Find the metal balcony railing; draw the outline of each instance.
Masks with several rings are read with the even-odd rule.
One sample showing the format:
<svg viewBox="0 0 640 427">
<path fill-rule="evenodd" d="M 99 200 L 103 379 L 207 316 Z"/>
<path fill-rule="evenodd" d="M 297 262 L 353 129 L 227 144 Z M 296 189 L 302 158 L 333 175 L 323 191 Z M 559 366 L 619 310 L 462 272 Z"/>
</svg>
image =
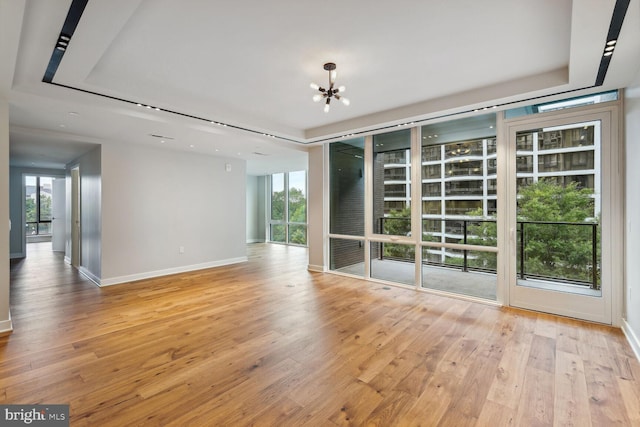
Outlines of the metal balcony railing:
<svg viewBox="0 0 640 427">
<path fill-rule="evenodd" d="M 599 237 L 598 223 L 584 222 L 529 221 L 517 221 L 517 250 L 518 278 L 523 279 L 527 278 L 585 286 L 595 289 L 600 289 L 599 278 Z M 439 242 L 470 244 L 478 246 L 495 246 L 497 239 L 496 220 L 472 219 L 428 219 L 428 221 L 444 221 L 445 227 L 436 232 L 432 226 L 428 231 L 423 231 L 423 239 Z M 444 253 L 434 254 L 428 260 L 423 260 L 423 264 L 460 269 L 465 272 L 472 271 L 480 271 L 496 273 L 496 253 L 486 252 L 484 258 L 479 255 L 479 251 L 447 249 Z M 378 246 L 378 259 L 391 259 L 414 262 L 415 248 L 411 245 L 380 242 Z M 410 235 L 411 219 L 387 217 L 378 219 L 378 230 L 379 234 Z M 441 261 L 435 260 L 440 255 Z"/>
</svg>

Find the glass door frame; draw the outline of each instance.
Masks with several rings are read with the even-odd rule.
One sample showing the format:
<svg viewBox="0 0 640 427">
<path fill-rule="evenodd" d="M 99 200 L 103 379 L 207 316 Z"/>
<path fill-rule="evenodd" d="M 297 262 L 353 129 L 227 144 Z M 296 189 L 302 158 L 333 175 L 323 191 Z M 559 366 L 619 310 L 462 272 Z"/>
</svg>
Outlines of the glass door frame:
<svg viewBox="0 0 640 427">
<path fill-rule="evenodd" d="M 503 265 L 502 272 L 506 274 L 503 300 L 510 306 L 567 316 L 606 324 L 619 325 L 621 321 L 623 282 L 623 231 L 624 225 L 623 202 L 623 172 L 621 164 L 622 153 L 620 113 L 621 107 L 620 101 L 601 104 L 504 120 L 500 129 L 503 137 L 498 139 L 498 169 L 498 192 L 504 202 L 498 204 L 498 218 L 504 219 L 499 227 L 502 232 L 501 249 Z M 600 170 L 601 180 L 601 297 L 586 296 L 521 286 L 517 286 L 517 259 L 516 166 L 516 134 L 520 131 L 586 122 L 601 121 L 601 166 Z"/>
</svg>

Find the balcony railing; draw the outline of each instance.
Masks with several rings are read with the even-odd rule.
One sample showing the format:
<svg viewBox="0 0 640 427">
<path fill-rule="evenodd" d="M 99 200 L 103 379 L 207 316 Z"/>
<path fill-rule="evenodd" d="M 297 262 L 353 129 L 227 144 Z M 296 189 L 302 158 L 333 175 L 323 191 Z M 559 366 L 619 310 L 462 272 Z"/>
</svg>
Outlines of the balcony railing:
<svg viewBox="0 0 640 427">
<path fill-rule="evenodd" d="M 518 278 L 523 279 L 527 278 L 585 286 L 595 289 L 600 289 L 599 278 L 599 234 L 598 223 L 585 222 L 522 221 L 517 221 L 517 250 Z M 430 219 L 427 221 L 445 221 L 445 226 L 443 231 L 423 231 L 423 240 L 428 241 L 467 244 L 478 246 L 495 246 L 497 241 L 496 220 L 472 219 Z M 463 250 L 445 249 L 444 253 L 437 247 L 438 253 L 428 252 L 422 264 L 460 269 L 465 272 L 476 271 L 496 273 L 497 255 L 493 252 L 482 252 L 474 250 Z M 380 242 L 378 246 L 378 258 L 414 262 L 415 249 L 412 245 Z M 378 219 L 378 230 L 380 234 L 410 235 L 411 219 L 387 217 Z M 435 249 L 427 246 L 426 251 Z"/>
</svg>

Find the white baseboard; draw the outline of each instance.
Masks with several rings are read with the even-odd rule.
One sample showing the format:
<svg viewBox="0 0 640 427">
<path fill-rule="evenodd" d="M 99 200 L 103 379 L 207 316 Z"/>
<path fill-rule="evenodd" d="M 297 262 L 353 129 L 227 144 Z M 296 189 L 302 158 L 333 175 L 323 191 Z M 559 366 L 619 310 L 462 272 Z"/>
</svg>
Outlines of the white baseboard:
<svg viewBox="0 0 640 427">
<path fill-rule="evenodd" d="M 640 341 L 629 324 L 626 321 L 626 319 L 622 319 L 622 330 L 626 337 L 638 360 L 640 361 Z"/>
<path fill-rule="evenodd" d="M 308 271 L 325 273 L 323 272 L 325 272 L 324 266 L 320 265 L 314 265 L 308 264 L 308 268 L 307 266 Z"/>
<path fill-rule="evenodd" d="M 131 282 L 145 279 L 193 271 L 240 263 L 248 261 L 247 256 L 227 259 L 205 263 L 173 268 L 147 272 L 130 275 L 102 279 L 98 279 L 97 284 L 102 287 Z"/>
<path fill-rule="evenodd" d="M 17 252 L 15 253 L 10 253 L 10 259 L 12 259 L 25 258 L 26 256 L 24 252 Z"/>
<path fill-rule="evenodd" d="M 247 244 L 256 243 L 265 243 L 265 239 L 247 239 L 246 242 Z"/>
<path fill-rule="evenodd" d="M 100 278 L 96 276 L 91 272 L 84 267 L 80 266 L 78 269 L 79 272 L 97 285 L 101 286 L 100 282 L 101 282 Z"/>
<path fill-rule="evenodd" d="M 10 315 L 8 320 L 0 321 L 0 334 L 10 332 L 14 331 L 13 330 L 12 322 L 10 317 Z"/>
</svg>

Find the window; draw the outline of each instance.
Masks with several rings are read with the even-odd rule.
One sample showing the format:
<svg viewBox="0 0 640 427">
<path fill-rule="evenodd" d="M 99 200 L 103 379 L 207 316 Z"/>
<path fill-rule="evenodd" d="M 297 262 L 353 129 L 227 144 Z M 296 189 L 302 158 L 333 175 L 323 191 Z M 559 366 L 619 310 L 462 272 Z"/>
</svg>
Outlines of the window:
<svg viewBox="0 0 640 427">
<path fill-rule="evenodd" d="M 50 235 L 51 231 L 52 211 L 51 213 L 53 178 L 51 177 L 29 176 L 25 176 L 25 209 L 26 235 Z"/>
<path fill-rule="evenodd" d="M 274 242 L 301 245 L 307 245 L 307 227 L 306 170 L 293 172 L 272 174 L 270 178 L 270 220 L 269 241 Z"/>
<path fill-rule="evenodd" d="M 330 199 L 329 203 L 330 213 L 330 233 L 350 237 L 349 239 L 343 238 L 331 238 L 329 242 L 330 270 L 364 277 L 364 270 L 365 250 L 363 237 L 365 233 L 364 221 L 365 215 L 364 153 L 365 141 L 363 137 L 350 140 L 333 143 L 329 146 L 330 166 Z M 355 235 L 363 238 L 356 240 Z M 398 191 L 395 186 L 393 191 Z"/>
<path fill-rule="evenodd" d="M 364 174 L 364 137 L 351 140 L 330 144 L 330 232 L 334 234 L 354 236 L 364 236 L 364 199 L 365 195 Z M 336 265 L 340 268 L 340 259 L 345 259 L 345 253 L 339 252 L 349 245 L 336 244 L 337 252 L 331 252 L 337 261 Z M 362 244 L 357 249 L 362 250 Z"/>
<path fill-rule="evenodd" d="M 411 131 L 407 129 L 373 136 L 373 154 L 374 158 L 373 173 L 373 232 L 381 234 L 406 236 L 411 230 L 411 216 L 410 212 L 411 200 L 410 191 L 406 191 L 403 196 L 398 198 L 397 185 L 401 185 L 410 190 L 411 168 L 410 170 L 411 148 Z"/>
</svg>

